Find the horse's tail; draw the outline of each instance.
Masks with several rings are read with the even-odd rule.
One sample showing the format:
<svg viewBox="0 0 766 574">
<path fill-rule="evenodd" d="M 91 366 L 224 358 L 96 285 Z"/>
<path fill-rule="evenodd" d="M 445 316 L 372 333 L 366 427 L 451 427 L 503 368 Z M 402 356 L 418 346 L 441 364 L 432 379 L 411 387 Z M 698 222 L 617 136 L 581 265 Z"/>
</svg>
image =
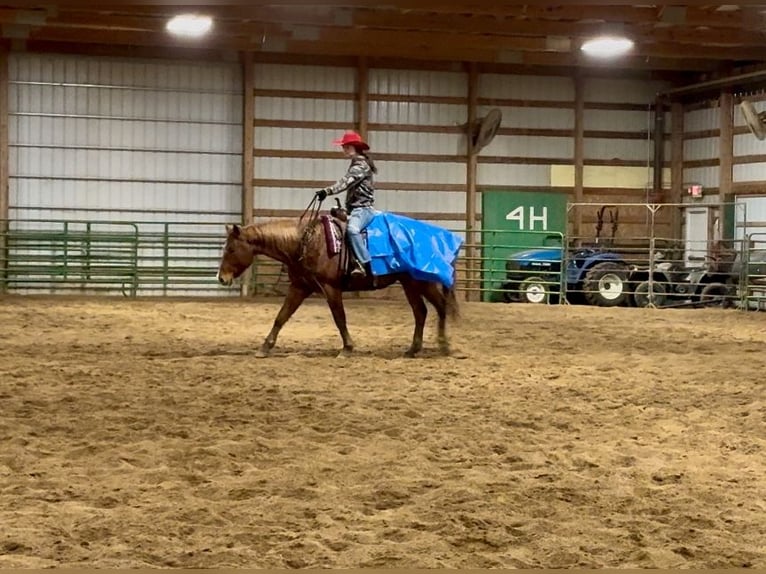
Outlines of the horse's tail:
<svg viewBox="0 0 766 574">
<path fill-rule="evenodd" d="M 445 297 L 446 301 L 446 309 L 449 316 L 453 319 L 459 319 L 460 315 L 460 311 L 457 297 L 456 292 L 455 284 L 452 285 L 454 286 L 450 287 L 443 286 L 443 293 Z"/>
<path fill-rule="evenodd" d="M 453 277 L 452 286 L 448 287 L 442 284 L 442 289 L 446 302 L 446 310 L 451 319 L 459 319 L 460 315 L 460 311 L 458 301 L 456 294 L 457 276 L 457 271 L 453 264 Z"/>
</svg>

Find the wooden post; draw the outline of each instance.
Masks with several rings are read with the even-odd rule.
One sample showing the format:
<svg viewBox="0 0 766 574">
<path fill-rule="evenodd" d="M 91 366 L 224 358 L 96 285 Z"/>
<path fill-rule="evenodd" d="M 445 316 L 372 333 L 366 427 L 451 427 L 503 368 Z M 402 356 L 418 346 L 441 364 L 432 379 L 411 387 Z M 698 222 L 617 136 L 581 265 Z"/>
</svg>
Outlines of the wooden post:
<svg viewBox="0 0 766 574">
<path fill-rule="evenodd" d="M 476 62 L 470 62 L 468 71 L 469 75 L 468 79 L 467 138 L 466 208 L 466 284 L 468 289 L 466 293 L 466 300 L 470 301 L 472 297 L 472 291 L 478 285 L 477 276 L 480 266 L 476 260 L 477 254 L 475 228 L 476 224 L 477 166 L 477 155 L 474 151 L 473 140 L 471 133 L 477 119 L 478 87 L 478 68 Z M 481 300 L 480 293 L 475 300 Z"/>
<path fill-rule="evenodd" d="M 574 83 L 575 90 L 574 145 L 574 203 L 582 203 L 584 200 L 584 112 L 585 108 L 584 95 L 584 80 L 579 72 L 575 74 Z M 580 238 L 582 234 L 582 218 L 583 209 L 580 207 L 574 207 L 574 219 L 572 222 L 575 238 Z"/>
<path fill-rule="evenodd" d="M 670 204 L 678 204 L 682 203 L 683 187 L 684 126 L 684 111 L 683 104 L 674 101 L 671 106 L 671 189 Z M 682 226 L 681 207 L 675 205 L 672 209 L 671 220 L 671 237 L 677 240 L 681 240 Z"/>
<path fill-rule="evenodd" d="M 8 254 L 6 234 L 9 228 L 9 114 L 9 104 L 8 100 L 9 86 L 9 55 L 6 49 L 0 49 L 0 279 L 0 292 L 4 292 L 8 286 L 5 280 L 7 276 Z"/>
<path fill-rule="evenodd" d="M 729 91 L 722 91 L 720 99 L 720 134 L 719 149 L 720 157 L 719 180 L 719 202 L 724 203 L 734 201 L 733 192 L 733 135 L 734 130 L 733 107 L 733 94 Z M 719 210 L 717 234 L 720 239 L 724 237 L 724 210 Z"/>
<path fill-rule="evenodd" d="M 243 93 L 242 124 L 242 187 L 241 192 L 242 220 L 245 225 L 253 223 L 254 205 L 254 116 L 255 110 L 254 87 L 254 68 L 253 55 L 250 51 L 241 54 Z M 248 296 L 249 286 L 246 281 L 242 285 L 241 296 Z M 257 271 L 257 259 L 253 264 L 251 274 Z"/>
</svg>

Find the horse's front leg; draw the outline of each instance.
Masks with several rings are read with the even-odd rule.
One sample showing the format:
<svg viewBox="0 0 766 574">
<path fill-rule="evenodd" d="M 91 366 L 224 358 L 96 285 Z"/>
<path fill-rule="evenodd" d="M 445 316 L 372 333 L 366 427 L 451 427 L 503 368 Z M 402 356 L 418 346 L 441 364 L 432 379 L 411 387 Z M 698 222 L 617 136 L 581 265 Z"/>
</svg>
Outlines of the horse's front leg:
<svg viewBox="0 0 766 574">
<path fill-rule="evenodd" d="M 278 335 L 281 329 L 311 292 L 311 291 L 305 288 L 290 284 L 286 298 L 274 322 L 271 330 L 256 355 L 259 358 L 267 357 L 274 346 L 277 340 Z"/>
<path fill-rule="evenodd" d="M 343 347 L 338 356 L 339 358 L 349 356 L 353 350 L 354 346 L 352 339 L 347 328 L 345 310 L 343 304 L 343 297 L 341 289 L 326 285 L 324 285 L 324 291 L 336 325 L 342 338 L 343 343 Z"/>
</svg>

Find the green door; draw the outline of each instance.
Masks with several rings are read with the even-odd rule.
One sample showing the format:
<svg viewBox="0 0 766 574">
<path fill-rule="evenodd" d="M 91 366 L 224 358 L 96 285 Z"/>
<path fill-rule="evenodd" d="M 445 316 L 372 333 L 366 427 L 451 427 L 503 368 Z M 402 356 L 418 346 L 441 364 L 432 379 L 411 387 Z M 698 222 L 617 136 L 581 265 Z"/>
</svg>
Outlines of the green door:
<svg viewBox="0 0 766 574">
<path fill-rule="evenodd" d="M 536 247 L 559 245 L 566 231 L 568 194 L 556 192 L 501 191 L 482 192 L 482 301 L 498 301 L 499 291 L 494 291 L 501 286 L 505 277 L 505 261 L 512 253 Z"/>
</svg>

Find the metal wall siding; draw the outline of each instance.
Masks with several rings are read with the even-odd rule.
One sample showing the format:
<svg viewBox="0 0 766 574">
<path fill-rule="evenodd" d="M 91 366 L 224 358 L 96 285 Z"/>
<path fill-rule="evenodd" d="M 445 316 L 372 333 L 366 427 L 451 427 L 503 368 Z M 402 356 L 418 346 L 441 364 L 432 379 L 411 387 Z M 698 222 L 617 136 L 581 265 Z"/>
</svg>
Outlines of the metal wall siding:
<svg viewBox="0 0 766 574">
<path fill-rule="evenodd" d="M 338 122 L 352 128 L 355 114 L 355 104 L 351 97 L 337 98 L 333 94 L 340 93 L 352 95 L 356 89 L 356 72 L 354 68 L 268 64 L 254 64 L 255 90 L 288 90 L 307 93 L 317 93 L 316 97 L 297 97 L 255 96 L 254 108 L 256 120 L 275 120 L 305 122 Z M 336 182 L 345 172 L 349 163 L 331 143 L 342 130 L 304 127 L 271 127 L 255 125 L 254 130 L 254 146 L 260 152 L 254 159 L 254 175 L 257 180 L 312 181 L 324 186 Z M 254 209 L 303 210 L 312 198 L 312 190 L 296 189 L 291 185 L 284 187 L 256 186 L 254 190 Z M 338 152 L 337 160 L 318 159 L 295 157 L 288 158 L 278 157 L 281 149 L 296 152 Z M 266 155 L 269 150 L 276 150 L 272 156 Z"/>
<path fill-rule="evenodd" d="M 12 54 L 10 70 L 10 167 L 17 212 L 23 208 L 70 209 L 90 209 L 91 219 L 113 219 L 115 209 L 127 209 L 139 212 L 155 209 L 230 213 L 231 203 L 226 190 L 241 184 L 241 89 L 238 68 L 234 65 L 160 61 L 130 61 L 121 59 L 29 54 Z"/>
<path fill-rule="evenodd" d="M 256 63 L 254 70 L 255 89 L 274 90 L 282 90 L 355 93 L 356 88 L 356 70 L 351 67 L 335 67 L 296 65 L 268 64 Z"/>
<path fill-rule="evenodd" d="M 522 100 L 538 102 L 549 102 L 550 107 L 534 106 L 499 106 L 503 114 L 502 129 L 542 129 L 573 130 L 575 116 L 573 107 L 558 107 L 558 102 L 573 102 L 575 97 L 573 80 L 567 77 L 520 75 L 480 74 L 479 79 L 479 99 Z M 529 186 L 545 187 L 551 184 L 551 165 L 481 163 L 481 156 L 514 157 L 526 159 L 551 158 L 565 162 L 572 161 L 574 154 L 574 137 L 553 137 L 499 135 L 480 152 L 476 185 L 508 188 Z M 494 104 L 482 104 L 478 111 L 479 117 L 483 117 Z"/>
<path fill-rule="evenodd" d="M 733 152 L 735 157 L 751 155 L 762 155 L 766 151 L 766 147 L 764 145 L 764 141 L 758 139 L 748 131 L 747 133 L 735 135 L 734 138 Z"/>
<path fill-rule="evenodd" d="M 529 165 L 507 164 L 480 164 L 477 176 L 477 182 L 479 186 L 502 186 L 509 189 L 518 186 L 546 187 L 551 185 L 551 170 L 549 165 Z"/>
<path fill-rule="evenodd" d="M 584 101 L 589 102 L 620 103 L 639 104 L 649 107 L 653 104 L 658 93 L 667 87 L 668 83 L 621 79 L 589 78 L 584 83 Z"/>
<path fill-rule="evenodd" d="M 433 126 L 458 126 L 464 124 L 467 118 L 467 106 L 456 104 L 427 103 L 398 101 L 394 102 L 386 101 L 369 102 L 368 118 L 370 123 L 389 124 L 401 124 Z"/>
<path fill-rule="evenodd" d="M 149 186 L 133 182 L 116 182 L 109 185 L 114 192 L 105 197 L 103 193 L 103 183 L 99 181 L 64 181 L 57 179 L 42 179 L 38 180 L 21 180 L 13 191 L 13 208 L 18 214 L 35 212 L 31 217 L 38 217 L 37 212 L 43 210 L 57 213 L 56 218 L 68 218 L 67 213 L 72 209 L 99 211 L 110 210 L 91 219 L 120 220 L 113 212 L 130 211 L 135 212 L 129 219 L 143 220 L 152 215 L 159 215 L 159 221 L 176 213 L 200 210 L 211 216 L 222 214 L 227 216 L 238 211 L 240 207 L 240 185 L 228 185 L 219 187 L 216 194 L 211 194 L 208 186 L 196 184 L 165 184 Z M 142 210 L 164 210 L 164 214 L 141 213 Z M 138 208 L 134 207 L 138 203 L 142 205 Z M 196 215 L 192 221 L 198 221 Z"/>
<path fill-rule="evenodd" d="M 464 135 L 390 131 L 373 131 L 369 139 L 375 153 L 432 154 L 447 156 L 464 155 L 466 150 L 466 139 Z"/>
<path fill-rule="evenodd" d="M 718 159 L 720 155 L 720 139 L 717 137 L 711 138 L 689 139 L 684 142 L 684 149 L 683 156 L 685 161 L 694 161 L 714 159 Z"/>
<path fill-rule="evenodd" d="M 584 153 L 586 160 L 610 160 L 615 159 L 633 161 L 653 161 L 653 153 L 654 145 L 652 141 L 610 138 L 584 138 Z"/>
<path fill-rule="evenodd" d="M 574 129 L 575 114 L 573 109 L 563 108 L 542 108 L 524 107 L 490 106 L 481 105 L 477 107 L 477 117 L 483 117 L 493 108 L 498 107 L 502 113 L 502 128 L 550 129 L 557 129 L 570 130 Z"/>
<path fill-rule="evenodd" d="M 386 161 L 379 165 L 380 172 L 376 175 L 375 180 L 379 182 L 413 183 L 422 184 L 447 184 L 464 183 L 466 178 L 466 163 L 409 162 Z M 434 206 L 424 203 L 423 207 L 429 209 Z"/>
<path fill-rule="evenodd" d="M 458 97 L 464 98 L 467 94 L 467 74 L 455 72 L 379 69 L 370 69 L 369 74 L 369 94 L 425 96 Z"/>
<path fill-rule="evenodd" d="M 257 96 L 254 101 L 256 118 L 266 120 L 318 121 L 343 122 L 353 123 L 355 105 L 353 101 L 347 100 L 337 100 L 298 98 L 278 98 Z"/>
<path fill-rule="evenodd" d="M 761 182 L 766 181 L 766 163 L 749 163 L 735 165 L 733 169 L 733 182 Z"/>
<path fill-rule="evenodd" d="M 735 159 L 742 156 L 759 155 L 763 155 L 766 148 L 763 141 L 759 140 L 748 130 L 745 134 L 739 134 L 734 136 L 734 155 Z M 766 162 L 735 165 L 733 171 L 733 181 L 736 183 L 747 182 L 761 182 L 766 181 Z M 738 105 L 734 111 L 734 122 L 736 127 L 746 126 L 741 110 Z M 751 101 L 757 112 L 763 112 L 766 108 L 766 102 L 762 101 Z M 748 211 L 748 219 L 750 219 L 750 212 Z M 763 221 L 762 217 L 759 221 Z"/>
<path fill-rule="evenodd" d="M 505 156 L 529 158 L 541 158 L 572 159 L 574 155 L 574 139 L 562 137 L 520 136 L 496 136 L 491 143 L 482 150 L 482 154 L 490 156 Z"/>
<path fill-rule="evenodd" d="M 687 132 L 693 132 L 719 129 L 720 114 L 718 106 L 710 108 L 707 108 L 689 111 L 684 113 L 684 130 Z"/>
<path fill-rule="evenodd" d="M 653 130 L 654 126 L 654 114 L 651 110 L 645 111 L 607 110 L 597 109 L 585 109 L 583 116 L 584 130 L 626 131 L 635 132 L 644 132 Z M 669 122 L 669 116 L 665 119 Z"/>
<path fill-rule="evenodd" d="M 519 75 L 481 74 L 479 78 L 479 91 L 480 97 L 487 98 L 523 100 L 554 101 L 573 102 L 575 97 L 574 84 L 571 78 L 545 76 Z"/>
<path fill-rule="evenodd" d="M 346 173 L 348 166 L 348 161 L 342 158 L 341 153 L 338 160 L 298 158 L 258 157 L 254 159 L 256 179 L 301 180 L 334 182 Z M 260 194 L 256 191 L 256 200 Z"/>
<path fill-rule="evenodd" d="M 329 144 L 338 136 L 338 130 L 297 128 L 256 127 L 254 139 L 256 148 L 274 150 L 291 150 L 314 151 L 338 151 Z"/>
<path fill-rule="evenodd" d="M 684 183 L 697 183 L 710 188 L 718 188 L 719 184 L 719 166 L 714 166 L 712 167 L 690 168 L 684 168 Z"/>
</svg>

